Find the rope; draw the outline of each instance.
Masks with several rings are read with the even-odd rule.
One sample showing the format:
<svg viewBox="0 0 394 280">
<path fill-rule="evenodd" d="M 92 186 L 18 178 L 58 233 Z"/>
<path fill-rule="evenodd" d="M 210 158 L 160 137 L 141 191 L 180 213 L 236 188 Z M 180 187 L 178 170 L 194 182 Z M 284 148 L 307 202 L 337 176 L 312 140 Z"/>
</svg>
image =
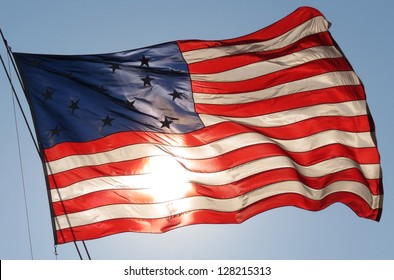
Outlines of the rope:
<svg viewBox="0 0 394 280">
<path fill-rule="evenodd" d="M 57 249 L 57 245 L 54 245 L 54 251 L 55 259 L 58 260 L 58 254 Z"/>
<path fill-rule="evenodd" d="M 15 99 L 11 92 L 12 101 L 13 105 L 13 112 L 14 116 L 15 128 L 17 139 L 18 154 L 21 177 L 23 192 L 25 211 L 27 226 L 28 235 L 30 252 L 30 256 L 32 260 L 34 259 L 33 255 L 32 242 L 31 236 L 30 221 L 28 211 L 28 206 L 26 193 L 26 189 L 24 175 L 22 160 L 21 148 L 18 123 L 16 111 L 15 100 Z M 10 60 L 8 57 L 8 68 L 10 72 Z"/>
<path fill-rule="evenodd" d="M 12 49 L 8 44 L 8 43 L 3 34 L 1 28 L 0 30 L 0 34 L 3 40 L 3 42 L 7 50 L 8 56 L 10 58 L 17 77 L 22 88 L 23 92 L 25 92 L 25 89 L 20 75 L 18 71 L 14 60 L 12 56 Z"/>
<path fill-rule="evenodd" d="M 91 258 L 87 247 L 85 243 L 85 241 L 82 241 L 84 248 L 89 260 L 91 260 Z"/>
</svg>

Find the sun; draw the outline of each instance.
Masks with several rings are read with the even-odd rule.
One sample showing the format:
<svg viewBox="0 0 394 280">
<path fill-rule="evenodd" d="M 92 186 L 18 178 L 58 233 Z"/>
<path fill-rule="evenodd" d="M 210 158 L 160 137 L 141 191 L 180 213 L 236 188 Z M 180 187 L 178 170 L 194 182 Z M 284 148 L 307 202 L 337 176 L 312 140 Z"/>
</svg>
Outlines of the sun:
<svg viewBox="0 0 394 280">
<path fill-rule="evenodd" d="M 150 157 L 146 162 L 144 166 L 144 185 L 148 187 L 154 201 L 168 201 L 181 198 L 191 191 L 192 187 L 189 178 L 190 172 L 183 166 L 179 160 L 171 156 L 164 155 L 162 156 L 158 156 Z"/>
</svg>

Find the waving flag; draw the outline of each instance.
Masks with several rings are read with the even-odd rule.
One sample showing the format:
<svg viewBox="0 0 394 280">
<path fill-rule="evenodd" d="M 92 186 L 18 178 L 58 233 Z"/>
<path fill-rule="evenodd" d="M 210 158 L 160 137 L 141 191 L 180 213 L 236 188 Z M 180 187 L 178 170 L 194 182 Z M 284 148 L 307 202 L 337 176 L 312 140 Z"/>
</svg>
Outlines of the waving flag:
<svg viewBox="0 0 394 280">
<path fill-rule="evenodd" d="M 359 216 L 379 221 L 383 196 L 382 192 L 379 154 L 374 141 L 374 127 L 367 107 L 363 85 L 328 31 L 328 22 L 320 12 L 304 6 L 276 23 L 252 34 L 234 39 L 218 41 L 182 40 L 123 52 L 93 55 L 47 55 L 18 53 L 14 55 L 26 89 L 42 154 L 52 212 L 56 244 L 79 240 L 92 239 L 126 231 L 147 232 L 163 232 L 185 225 L 204 223 L 239 223 L 261 212 L 281 206 L 293 206 L 316 211 L 338 202 L 346 204 Z"/>
</svg>

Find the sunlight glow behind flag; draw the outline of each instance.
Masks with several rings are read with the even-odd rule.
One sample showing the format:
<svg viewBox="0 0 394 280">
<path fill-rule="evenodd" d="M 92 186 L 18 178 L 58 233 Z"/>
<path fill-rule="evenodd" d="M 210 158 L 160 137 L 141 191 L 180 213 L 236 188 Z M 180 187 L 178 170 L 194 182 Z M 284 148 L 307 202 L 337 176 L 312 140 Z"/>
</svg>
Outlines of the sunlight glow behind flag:
<svg viewBox="0 0 394 280">
<path fill-rule="evenodd" d="M 364 87 L 328 31 L 328 22 L 320 12 L 312 8 L 302 7 L 278 22 L 254 33 L 234 39 L 218 41 L 182 40 L 124 52 L 92 55 L 47 55 L 18 53 L 14 55 L 25 86 L 34 121 L 43 159 L 51 206 L 56 243 L 92 239 L 122 232 L 163 232 L 186 225 L 205 223 L 240 223 L 261 212 L 281 206 L 293 206 L 316 211 L 338 202 L 346 204 L 359 216 L 376 220 L 380 218 L 383 196 L 379 154 L 374 139 L 374 126 L 366 104 Z"/>
</svg>

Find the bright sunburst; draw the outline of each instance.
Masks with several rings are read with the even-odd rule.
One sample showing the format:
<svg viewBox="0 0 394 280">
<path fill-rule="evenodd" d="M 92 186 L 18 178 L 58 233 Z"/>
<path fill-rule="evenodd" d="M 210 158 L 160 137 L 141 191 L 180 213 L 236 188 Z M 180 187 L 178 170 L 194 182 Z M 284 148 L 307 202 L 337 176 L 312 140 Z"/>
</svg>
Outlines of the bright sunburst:
<svg viewBox="0 0 394 280">
<path fill-rule="evenodd" d="M 181 163 L 171 156 L 158 156 L 154 157 L 150 157 L 144 167 L 147 173 L 144 177 L 144 183 L 150 190 L 155 201 L 166 201 L 182 197 L 191 190 L 191 184 L 189 183 L 188 176 L 189 171 L 184 168 Z"/>
</svg>

